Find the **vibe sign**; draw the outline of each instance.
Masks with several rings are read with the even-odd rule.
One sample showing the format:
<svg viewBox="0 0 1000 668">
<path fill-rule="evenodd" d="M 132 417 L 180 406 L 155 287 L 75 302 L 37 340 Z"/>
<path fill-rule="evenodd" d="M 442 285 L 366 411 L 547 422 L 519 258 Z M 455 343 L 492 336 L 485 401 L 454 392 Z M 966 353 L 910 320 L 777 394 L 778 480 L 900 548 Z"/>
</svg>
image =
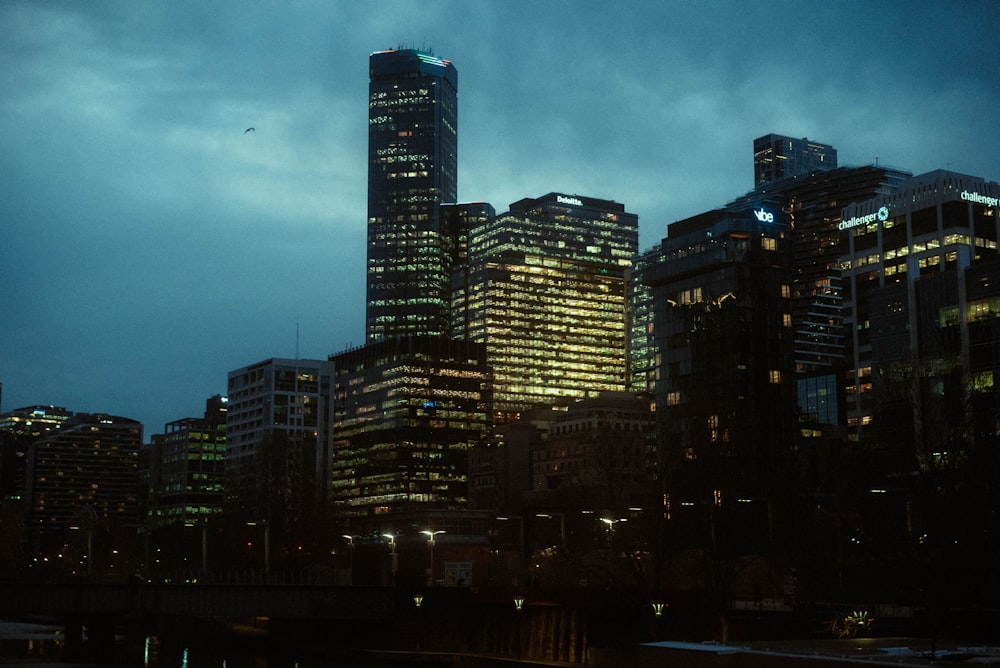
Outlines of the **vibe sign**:
<svg viewBox="0 0 1000 668">
<path fill-rule="evenodd" d="M 774 223 L 774 214 L 762 208 L 758 210 L 754 210 L 754 214 L 758 221 L 763 222 L 770 223 Z"/>
</svg>

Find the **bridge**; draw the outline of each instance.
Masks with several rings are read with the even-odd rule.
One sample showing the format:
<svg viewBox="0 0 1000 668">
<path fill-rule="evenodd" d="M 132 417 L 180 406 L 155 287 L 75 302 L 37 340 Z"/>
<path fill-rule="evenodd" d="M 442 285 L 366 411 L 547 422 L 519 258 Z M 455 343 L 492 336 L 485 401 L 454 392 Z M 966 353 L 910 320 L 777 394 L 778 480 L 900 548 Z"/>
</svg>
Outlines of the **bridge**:
<svg viewBox="0 0 1000 668">
<path fill-rule="evenodd" d="M 394 614 L 397 595 L 392 588 L 380 587 L 303 585 L 147 584 L 98 585 L 94 584 L 30 584 L 4 583 L 0 586 L 0 615 L 11 616 L 37 615 L 68 616 L 109 615 L 119 617 L 138 616 L 149 617 L 168 616 L 244 618 L 253 617 L 270 617 L 290 620 L 301 619 L 372 621 L 390 620 Z"/>
</svg>

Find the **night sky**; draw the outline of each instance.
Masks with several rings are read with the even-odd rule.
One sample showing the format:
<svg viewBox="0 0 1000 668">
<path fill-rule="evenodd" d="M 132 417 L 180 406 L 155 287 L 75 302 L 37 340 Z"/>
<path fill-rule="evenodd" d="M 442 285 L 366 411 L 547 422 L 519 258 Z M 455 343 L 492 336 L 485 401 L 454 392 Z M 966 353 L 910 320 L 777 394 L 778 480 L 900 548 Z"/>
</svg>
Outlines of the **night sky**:
<svg viewBox="0 0 1000 668">
<path fill-rule="evenodd" d="M 566 2 L 544 1 L 448 2 L 49 2 L 6 0 L 0 6 L 0 365 L 4 410 L 40 403 L 119 415 L 143 421 L 147 437 L 169 421 L 202 414 L 205 398 L 226 391 L 227 371 L 274 356 L 322 358 L 363 342 L 365 243 L 368 56 L 385 48 L 421 48 L 454 62 L 459 74 L 459 199 L 491 202 L 500 213 L 512 202 L 554 191 L 615 200 L 639 216 L 643 250 L 662 239 L 669 223 L 724 204 L 752 188 L 752 140 L 771 131 L 835 145 L 841 165 L 883 164 L 920 173 L 941 167 L 1000 181 L 1000 6 L 995 2 Z"/>
</svg>

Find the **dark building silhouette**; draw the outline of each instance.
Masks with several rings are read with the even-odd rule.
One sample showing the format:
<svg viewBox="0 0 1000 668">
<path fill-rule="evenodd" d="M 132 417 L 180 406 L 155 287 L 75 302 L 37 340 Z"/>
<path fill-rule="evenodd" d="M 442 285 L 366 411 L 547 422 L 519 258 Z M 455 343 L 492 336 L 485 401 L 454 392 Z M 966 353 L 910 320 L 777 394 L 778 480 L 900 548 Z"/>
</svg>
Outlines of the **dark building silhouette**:
<svg viewBox="0 0 1000 668">
<path fill-rule="evenodd" d="M 837 167 L 837 153 L 834 147 L 804 138 L 800 139 L 782 135 L 769 134 L 753 140 L 754 158 L 754 182 L 756 186 L 818 171 L 833 169 Z"/>
<path fill-rule="evenodd" d="M 796 428 L 794 367 L 792 356 L 790 237 L 787 216 L 778 209 L 758 205 L 711 211 L 670 225 L 661 245 L 659 258 L 644 274 L 653 291 L 656 346 L 659 358 L 656 398 L 661 473 L 673 513 L 703 513 L 710 507 L 732 507 L 749 501 L 773 499 L 788 481 L 790 453 Z"/>
<path fill-rule="evenodd" d="M 88 531 L 128 525 L 135 526 L 139 521 L 138 453 L 142 444 L 142 425 L 135 420 L 103 414 L 89 414 L 77 413 L 63 423 L 58 430 L 30 445 L 27 456 L 25 497 L 28 507 L 29 530 L 46 546 L 64 540 L 68 530 L 77 529 Z"/>
</svg>

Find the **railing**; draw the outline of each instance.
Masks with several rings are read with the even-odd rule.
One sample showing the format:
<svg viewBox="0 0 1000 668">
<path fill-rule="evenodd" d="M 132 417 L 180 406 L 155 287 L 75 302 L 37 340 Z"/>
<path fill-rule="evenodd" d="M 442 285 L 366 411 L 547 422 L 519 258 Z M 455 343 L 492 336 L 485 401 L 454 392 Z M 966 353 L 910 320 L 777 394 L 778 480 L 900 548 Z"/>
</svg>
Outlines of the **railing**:
<svg viewBox="0 0 1000 668">
<path fill-rule="evenodd" d="M 225 616 L 232 617 L 263 616 L 287 618 L 315 618 L 335 620 L 380 620 L 392 617 L 394 609 L 394 592 L 388 588 L 302 585 L 215 585 L 159 584 L 136 583 L 124 585 L 65 584 L 0 584 L 0 615 L 48 614 L 88 614 Z"/>
</svg>

